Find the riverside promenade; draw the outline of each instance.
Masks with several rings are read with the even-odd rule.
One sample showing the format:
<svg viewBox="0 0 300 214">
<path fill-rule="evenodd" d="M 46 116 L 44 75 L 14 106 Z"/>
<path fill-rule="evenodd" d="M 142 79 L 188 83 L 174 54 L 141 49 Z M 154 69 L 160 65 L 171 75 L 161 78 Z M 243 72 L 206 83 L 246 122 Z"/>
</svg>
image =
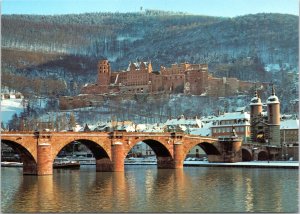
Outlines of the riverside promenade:
<svg viewBox="0 0 300 214">
<path fill-rule="evenodd" d="M 205 161 L 184 161 L 184 166 L 187 167 L 225 167 L 246 168 L 281 168 L 294 169 L 298 169 L 299 167 L 299 162 L 297 161 L 260 161 L 245 162 L 227 163 L 212 163 Z M 156 161 L 152 160 L 147 160 L 139 161 L 141 160 L 137 160 L 135 161 L 125 161 L 125 165 L 157 165 Z M 22 163 L 16 162 L 1 162 L 1 166 L 4 167 L 22 167 L 23 165 Z M 79 161 L 80 165 L 96 165 L 96 163 L 94 159 L 91 159 L 87 160 L 76 160 Z"/>
<path fill-rule="evenodd" d="M 234 167 L 253 168 L 289 168 L 298 169 L 299 167 L 299 162 L 297 161 L 258 161 L 246 162 L 226 163 L 212 163 L 205 161 L 184 161 L 184 166 L 203 167 Z"/>
</svg>

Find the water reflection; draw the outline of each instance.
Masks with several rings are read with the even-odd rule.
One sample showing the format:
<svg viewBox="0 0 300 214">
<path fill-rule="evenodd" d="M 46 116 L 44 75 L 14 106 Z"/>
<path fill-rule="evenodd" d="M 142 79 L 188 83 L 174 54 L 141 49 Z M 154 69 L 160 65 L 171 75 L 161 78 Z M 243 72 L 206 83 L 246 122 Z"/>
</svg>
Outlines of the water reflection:
<svg viewBox="0 0 300 214">
<path fill-rule="evenodd" d="M 245 180 L 246 192 L 245 203 L 246 211 L 249 212 L 253 212 L 253 206 L 254 208 L 253 199 L 253 193 L 252 182 L 250 178 L 246 178 Z"/>
<path fill-rule="evenodd" d="M 125 172 L 96 172 L 94 167 L 83 167 L 79 170 L 55 170 L 53 176 L 23 176 L 19 169 L 2 169 L 1 190 L 2 199 L 1 203 L 3 212 L 30 212 L 34 213 L 45 212 L 147 212 L 265 212 L 297 212 L 298 208 L 298 170 L 262 169 L 241 169 L 219 168 L 187 168 L 175 170 L 158 169 L 154 166 L 130 166 L 125 168 Z"/>
</svg>

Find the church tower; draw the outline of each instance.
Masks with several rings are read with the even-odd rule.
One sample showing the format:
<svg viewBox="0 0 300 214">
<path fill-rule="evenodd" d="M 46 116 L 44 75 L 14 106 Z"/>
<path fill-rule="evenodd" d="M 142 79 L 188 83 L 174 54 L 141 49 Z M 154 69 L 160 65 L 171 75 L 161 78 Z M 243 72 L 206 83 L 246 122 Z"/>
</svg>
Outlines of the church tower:
<svg viewBox="0 0 300 214">
<path fill-rule="evenodd" d="M 258 130 L 259 126 L 258 125 L 262 118 L 262 103 L 257 93 L 257 91 L 256 90 L 254 96 L 251 100 L 250 107 L 250 118 L 251 140 L 252 142 L 256 142 L 260 141 L 257 139 L 258 133 L 259 135 L 260 130 Z"/>
<path fill-rule="evenodd" d="M 98 64 L 98 79 L 97 84 L 102 86 L 106 86 L 110 85 L 111 70 L 110 65 L 108 60 L 100 60 Z"/>
<path fill-rule="evenodd" d="M 268 121 L 268 139 L 271 145 L 281 146 L 280 145 L 280 103 L 278 98 L 275 94 L 274 84 L 272 87 L 272 95 L 267 99 L 267 103 Z"/>
</svg>

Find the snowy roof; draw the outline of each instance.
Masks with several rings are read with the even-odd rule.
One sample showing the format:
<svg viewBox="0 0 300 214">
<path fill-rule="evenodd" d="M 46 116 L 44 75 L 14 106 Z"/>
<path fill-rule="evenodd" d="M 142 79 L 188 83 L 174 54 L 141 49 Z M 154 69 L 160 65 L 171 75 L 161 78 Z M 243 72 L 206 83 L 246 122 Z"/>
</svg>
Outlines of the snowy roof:
<svg viewBox="0 0 300 214">
<path fill-rule="evenodd" d="M 275 95 L 271 95 L 267 100 L 267 104 L 274 104 L 279 103 L 279 100 L 277 96 Z"/>
<path fill-rule="evenodd" d="M 156 124 L 157 123 L 153 124 L 138 124 L 136 128 L 137 131 L 146 132 L 162 132 L 163 130 L 163 126 L 160 124 Z"/>
<path fill-rule="evenodd" d="M 211 134 L 211 132 L 210 127 L 212 126 L 212 122 L 209 123 L 205 124 L 204 124 L 202 128 L 197 128 L 191 129 L 190 135 L 191 134 L 203 136 L 210 136 Z"/>
<path fill-rule="evenodd" d="M 169 126 L 184 125 L 196 125 L 201 126 L 201 122 L 200 120 L 196 118 L 197 119 L 188 119 L 181 117 L 182 118 L 174 119 L 168 119 L 165 124 L 165 125 Z"/>
<path fill-rule="evenodd" d="M 292 119 L 288 120 L 285 120 L 280 122 L 280 129 L 299 129 L 299 119 Z"/>
<path fill-rule="evenodd" d="M 231 112 L 229 113 L 224 113 L 224 114 L 219 116 L 214 119 L 216 120 L 231 120 L 246 119 L 250 120 L 250 114 L 247 112 Z"/>
<path fill-rule="evenodd" d="M 251 100 L 250 106 L 251 105 L 262 105 L 261 100 L 259 97 L 253 97 Z"/>
<path fill-rule="evenodd" d="M 136 69 L 140 70 L 141 64 L 144 63 L 145 67 L 147 67 L 149 63 L 150 62 L 136 62 L 134 63 L 130 62 L 128 66 L 127 71 L 130 71 L 130 68 L 131 64 L 135 64 L 133 65 L 137 68 Z"/>
<path fill-rule="evenodd" d="M 261 100 L 258 95 L 257 90 L 255 90 L 255 94 L 253 98 L 252 97 L 250 105 L 262 105 Z"/>
<path fill-rule="evenodd" d="M 235 111 L 236 112 L 244 112 L 246 109 L 245 105 L 244 107 L 237 107 Z"/>
<path fill-rule="evenodd" d="M 201 117 L 201 122 L 206 123 L 216 120 L 217 117 L 215 116 L 208 116 L 206 117 Z"/>
</svg>

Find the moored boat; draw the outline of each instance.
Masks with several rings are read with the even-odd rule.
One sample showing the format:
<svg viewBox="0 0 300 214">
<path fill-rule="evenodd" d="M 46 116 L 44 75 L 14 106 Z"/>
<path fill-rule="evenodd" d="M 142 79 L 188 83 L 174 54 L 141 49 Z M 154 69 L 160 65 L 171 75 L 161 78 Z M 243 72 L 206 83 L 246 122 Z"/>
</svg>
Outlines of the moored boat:
<svg viewBox="0 0 300 214">
<path fill-rule="evenodd" d="M 1 167 L 23 167 L 23 163 L 19 162 L 11 162 L 3 161 L 5 162 L 1 162 Z"/>
<path fill-rule="evenodd" d="M 78 161 L 70 160 L 67 158 L 57 158 L 54 160 L 53 167 L 54 169 L 59 168 L 64 168 L 75 169 L 79 169 L 80 167 L 80 163 Z"/>
</svg>

